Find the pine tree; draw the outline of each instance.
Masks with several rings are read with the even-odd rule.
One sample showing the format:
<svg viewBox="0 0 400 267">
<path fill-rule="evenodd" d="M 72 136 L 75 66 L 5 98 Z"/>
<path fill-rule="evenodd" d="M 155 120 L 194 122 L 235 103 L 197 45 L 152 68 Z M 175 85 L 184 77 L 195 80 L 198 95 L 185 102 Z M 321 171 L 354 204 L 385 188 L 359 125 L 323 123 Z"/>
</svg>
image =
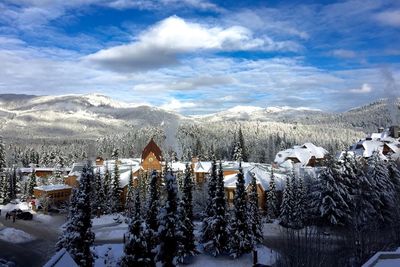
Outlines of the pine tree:
<svg viewBox="0 0 400 267">
<path fill-rule="evenodd" d="M 36 177 L 36 173 L 34 169 L 33 168 L 32 173 L 29 180 L 28 189 L 28 196 L 31 197 L 33 196 L 34 188 L 35 187 L 37 186 Z"/>
<path fill-rule="evenodd" d="M 193 220 L 193 206 L 192 202 L 193 196 L 193 185 L 190 166 L 187 163 L 185 172 L 185 176 L 183 180 L 183 192 L 181 201 L 179 203 L 179 207 L 178 211 L 180 224 L 179 228 L 180 236 L 179 234 L 178 259 L 179 262 L 183 262 L 186 257 L 194 255 L 197 253 L 195 245 L 194 229 Z"/>
<path fill-rule="evenodd" d="M 106 165 L 103 183 L 103 190 L 105 198 L 104 200 L 105 212 L 107 213 L 111 213 L 112 211 L 112 196 L 111 183 L 112 183 L 111 179 L 111 175 L 109 170 L 108 165 Z"/>
<path fill-rule="evenodd" d="M 250 229 L 251 237 L 251 244 L 253 248 L 262 241 L 263 237 L 262 235 L 262 231 L 261 218 L 259 210 L 258 197 L 256 177 L 252 174 L 252 180 L 250 186 L 250 191 L 248 199 L 248 224 Z"/>
<path fill-rule="evenodd" d="M 133 215 L 134 210 L 136 203 L 135 205 L 135 200 L 133 184 L 133 177 L 132 168 L 131 168 L 128 186 L 126 199 L 125 204 L 125 212 L 127 217 L 132 217 Z"/>
<path fill-rule="evenodd" d="M 0 135 L 0 173 L 4 173 L 6 168 L 6 156 L 5 145 L 3 141 L 3 139 Z"/>
<path fill-rule="evenodd" d="M 208 178 L 208 194 L 207 205 L 204 212 L 204 218 L 202 223 L 201 238 L 202 243 L 208 243 L 213 238 L 213 234 L 210 227 L 209 223 L 212 217 L 213 218 L 215 214 L 215 202 L 217 178 L 217 169 L 215 159 L 212 164 L 211 173 L 209 177 Z"/>
<path fill-rule="evenodd" d="M 125 255 L 122 258 L 121 262 L 121 266 L 127 266 L 125 267 L 135 266 L 139 266 L 148 267 L 155 266 L 154 258 L 151 252 L 151 245 L 148 239 L 148 229 L 147 225 L 142 218 L 141 214 L 140 191 L 136 189 L 135 199 L 133 202 L 135 203 L 133 213 L 131 218 L 130 216 L 129 231 L 127 237 L 127 242 L 125 243 L 124 250 Z"/>
<path fill-rule="evenodd" d="M 159 247 L 157 258 L 161 262 L 163 267 L 170 267 L 175 266 L 175 258 L 177 255 L 178 246 L 177 237 L 177 228 L 179 223 L 177 213 L 177 187 L 175 177 L 170 169 L 165 176 L 165 185 L 167 196 L 167 198 L 163 206 L 160 210 L 159 219 L 160 226 L 158 231 L 159 241 L 160 242 Z"/>
<path fill-rule="evenodd" d="M 158 181 L 158 175 L 156 171 L 153 171 L 151 175 L 149 190 L 146 208 L 147 208 L 146 223 L 149 228 L 149 233 L 150 237 L 151 247 L 153 249 L 157 246 L 158 242 L 158 233 L 159 223 L 158 219 L 160 199 L 159 192 L 158 184 L 157 179 Z"/>
<path fill-rule="evenodd" d="M 91 181 L 93 177 L 93 174 L 90 166 L 85 166 L 83 169 L 80 180 L 79 188 L 74 191 L 74 195 L 71 199 L 69 214 L 65 229 L 57 244 L 57 249 L 65 248 L 71 255 L 79 266 L 89 267 L 93 265 L 94 260 L 90 248 L 94 241 L 95 234 L 91 230 L 92 225 L 91 220 L 91 206 L 90 201 Z"/>
<path fill-rule="evenodd" d="M 306 198 L 306 194 L 303 180 L 300 176 L 299 179 L 293 180 L 292 179 L 292 184 L 296 184 L 297 182 L 297 185 L 292 187 L 294 191 L 293 193 L 294 197 L 293 202 L 294 200 L 293 213 L 293 227 L 298 229 L 303 227 L 306 220 L 305 215 L 306 217 L 306 213 L 305 211 L 306 207 L 305 204 Z"/>
<path fill-rule="evenodd" d="M 208 218 L 208 222 L 209 228 L 210 238 L 207 242 L 203 243 L 204 249 L 210 253 L 215 256 L 227 251 L 228 245 L 228 233 L 227 228 L 228 224 L 227 213 L 227 205 L 224 188 L 224 179 L 222 166 L 221 161 L 219 165 L 218 175 L 215 181 L 215 195 L 212 202 L 212 210 L 211 212 L 212 216 Z"/>
<path fill-rule="evenodd" d="M 241 152 L 241 159 L 245 162 L 249 161 L 248 160 L 248 155 L 247 150 L 246 148 L 244 139 L 241 127 L 240 126 L 238 133 L 238 139 L 239 145 Z"/>
<path fill-rule="evenodd" d="M 240 162 L 239 168 L 239 172 L 237 175 L 236 189 L 235 191 L 234 204 L 233 215 L 229 229 L 230 235 L 229 245 L 230 253 L 235 259 L 243 254 L 250 252 L 252 248 L 252 241 L 251 230 L 249 227 L 247 214 L 246 199 L 246 195 L 245 182 L 243 173 Z"/>
<path fill-rule="evenodd" d="M 368 161 L 368 169 L 367 176 L 374 189 L 379 195 L 379 199 L 376 199 L 373 204 L 377 212 L 378 210 L 377 218 L 380 223 L 391 223 L 393 220 L 392 212 L 394 208 L 395 196 L 395 188 L 389 177 L 389 172 L 387 167 L 384 161 L 380 159 L 378 152 L 374 152 Z"/>
<path fill-rule="evenodd" d="M 349 194 L 346 184 L 342 181 L 337 164 L 334 160 L 328 160 L 326 168 L 322 170 L 319 175 L 317 184 L 313 192 L 312 206 L 315 213 L 323 223 L 335 226 L 341 226 L 346 224 L 350 219 L 351 210 L 346 200 L 350 198 L 346 195 Z"/>
<path fill-rule="evenodd" d="M 101 173 L 100 168 L 98 168 L 95 175 L 94 186 L 93 194 L 91 199 L 93 200 L 92 206 L 92 210 L 95 214 L 96 213 L 98 209 L 103 213 L 106 209 L 107 211 L 106 203 L 106 199 L 107 199 L 105 194 L 104 189 L 103 181 Z"/>
<path fill-rule="evenodd" d="M 122 206 L 121 199 L 120 177 L 119 167 L 118 164 L 118 160 L 115 160 L 114 171 L 111 191 L 112 203 L 112 212 L 118 212 L 120 211 Z"/>
<path fill-rule="evenodd" d="M 292 212 L 293 214 L 291 203 L 292 195 L 291 197 L 292 192 L 291 181 L 289 176 L 286 176 L 286 182 L 285 187 L 283 191 L 283 194 L 281 208 L 280 216 L 281 222 L 284 226 L 289 226 L 292 220 Z"/>
<path fill-rule="evenodd" d="M 276 189 L 275 177 L 273 171 L 271 167 L 270 181 L 269 185 L 269 189 L 267 193 L 266 201 L 267 201 L 266 205 L 267 211 L 267 217 L 271 222 L 271 220 L 276 218 L 279 214 L 278 199 Z"/>
</svg>

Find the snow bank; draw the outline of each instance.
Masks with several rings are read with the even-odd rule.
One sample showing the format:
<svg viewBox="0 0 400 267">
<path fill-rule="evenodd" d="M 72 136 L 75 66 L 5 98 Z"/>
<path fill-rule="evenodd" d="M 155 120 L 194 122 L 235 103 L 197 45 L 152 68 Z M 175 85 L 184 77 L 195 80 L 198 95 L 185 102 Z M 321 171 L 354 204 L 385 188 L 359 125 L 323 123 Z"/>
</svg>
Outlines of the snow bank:
<svg viewBox="0 0 400 267">
<path fill-rule="evenodd" d="M 35 239 L 34 237 L 24 231 L 13 228 L 6 228 L 0 231 L 0 239 L 7 242 L 14 243 L 22 243 L 31 241 Z"/>
<path fill-rule="evenodd" d="M 110 214 L 112 215 L 103 215 L 98 218 L 96 217 L 92 219 L 92 226 L 95 227 L 103 227 L 111 225 L 121 224 L 125 224 L 122 222 L 124 222 L 126 218 L 124 216 L 118 215 L 114 215 Z"/>
</svg>

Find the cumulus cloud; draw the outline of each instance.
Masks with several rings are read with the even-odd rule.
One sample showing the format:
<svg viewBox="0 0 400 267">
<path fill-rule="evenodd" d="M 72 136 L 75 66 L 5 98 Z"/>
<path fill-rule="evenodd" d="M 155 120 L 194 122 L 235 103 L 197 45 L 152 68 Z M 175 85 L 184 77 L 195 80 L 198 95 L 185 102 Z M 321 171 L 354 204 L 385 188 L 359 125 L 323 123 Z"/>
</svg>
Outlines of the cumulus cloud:
<svg viewBox="0 0 400 267">
<path fill-rule="evenodd" d="M 130 72 L 141 70 L 147 70 L 175 64 L 178 64 L 178 56 L 183 54 L 192 52 L 215 51 L 237 51 L 256 50 L 279 51 L 293 51 L 299 49 L 293 42 L 275 42 L 271 38 L 265 37 L 263 39 L 254 37 L 252 32 L 247 28 L 239 26 L 234 26 L 226 28 L 216 27 L 186 21 L 180 17 L 172 16 L 160 22 L 138 36 L 137 40 L 132 43 L 113 47 L 101 50 L 86 57 L 87 61 L 95 63 L 101 66 L 115 71 Z"/>
<path fill-rule="evenodd" d="M 179 112 L 183 110 L 181 109 L 189 109 L 193 108 L 197 106 L 196 103 L 188 101 L 186 102 L 173 98 L 168 102 L 160 106 L 163 109 Z"/>
<path fill-rule="evenodd" d="M 400 9 L 398 10 L 392 10 L 381 12 L 375 15 L 375 19 L 381 23 L 385 25 L 396 27 L 400 27 Z"/>
<path fill-rule="evenodd" d="M 372 87 L 369 84 L 365 83 L 363 84 L 362 84 L 361 88 L 351 89 L 350 90 L 351 93 L 362 94 L 366 94 L 371 92 L 372 91 Z"/>
</svg>

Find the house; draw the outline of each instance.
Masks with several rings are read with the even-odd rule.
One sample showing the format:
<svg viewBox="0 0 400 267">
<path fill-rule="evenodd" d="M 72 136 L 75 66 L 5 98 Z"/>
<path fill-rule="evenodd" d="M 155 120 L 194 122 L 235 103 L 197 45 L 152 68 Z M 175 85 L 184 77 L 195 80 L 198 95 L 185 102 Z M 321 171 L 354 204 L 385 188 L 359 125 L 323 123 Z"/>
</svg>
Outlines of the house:
<svg viewBox="0 0 400 267">
<path fill-rule="evenodd" d="M 321 147 L 316 146 L 311 143 L 306 143 L 300 146 L 294 146 L 291 148 L 278 152 L 274 160 L 274 165 L 285 168 L 293 168 L 294 166 L 305 167 L 307 166 L 312 167 L 319 166 L 325 158 L 328 153 L 328 151 Z"/>
<path fill-rule="evenodd" d="M 378 152 L 380 159 L 387 160 L 389 156 L 395 158 L 399 158 L 400 154 L 400 142 L 398 137 L 399 135 L 399 126 L 392 126 L 384 131 L 380 131 L 377 133 L 373 133 L 369 134 L 366 138 L 360 140 L 356 143 L 350 146 L 349 151 L 353 153 L 357 156 L 367 158 L 371 157 L 374 152 Z"/>
<path fill-rule="evenodd" d="M 57 252 L 43 267 L 78 267 L 78 266 L 74 260 L 65 248 L 63 248 Z"/>
<path fill-rule="evenodd" d="M 245 183 L 246 190 L 249 191 L 251 190 L 250 185 L 254 175 L 256 179 L 259 208 L 265 208 L 265 201 L 266 193 L 269 189 L 269 185 L 271 177 L 271 170 L 272 166 L 270 166 L 263 164 L 250 164 L 243 167 L 243 172 Z M 237 173 L 224 176 L 224 182 L 225 192 L 227 199 L 228 204 L 232 206 L 234 198 L 236 187 L 237 177 Z M 282 191 L 284 187 L 285 175 L 281 173 L 274 173 L 275 180 L 277 191 Z"/>
<path fill-rule="evenodd" d="M 55 203 L 64 201 L 68 201 L 71 195 L 72 191 L 72 187 L 64 184 L 59 184 L 55 185 L 46 185 L 34 187 L 33 192 L 34 190 L 34 195 L 36 199 L 39 199 L 44 196 L 48 197 L 51 201 Z"/>
<path fill-rule="evenodd" d="M 74 163 L 71 170 L 68 175 L 64 182 L 68 185 L 75 188 L 78 187 L 78 179 L 80 176 L 82 172 L 85 165 L 85 163 Z"/>
<path fill-rule="evenodd" d="M 161 173 L 162 171 L 162 154 L 161 150 L 152 138 L 150 141 L 143 150 L 141 158 L 141 166 L 144 171 L 149 172 L 155 170 Z"/>
</svg>

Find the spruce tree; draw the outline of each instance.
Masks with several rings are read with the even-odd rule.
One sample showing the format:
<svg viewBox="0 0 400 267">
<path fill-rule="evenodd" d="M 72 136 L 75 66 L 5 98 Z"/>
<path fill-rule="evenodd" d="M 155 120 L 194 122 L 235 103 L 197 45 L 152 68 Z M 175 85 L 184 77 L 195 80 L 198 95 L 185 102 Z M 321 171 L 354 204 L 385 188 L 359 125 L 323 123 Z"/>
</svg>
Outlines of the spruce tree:
<svg viewBox="0 0 400 267">
<path fill-rule="evenodd" d="M 377 218 L 380 223 L 391 223 L 393 220 L 392 212 L 394 208 L 395 198 L 395 188 L 391 180 L 390 180 L 388 168 L 383 160 L 380 159 L 378 152 L 374 152 L 368 161 L 368 170 L 367 175 L 370 182 L 373 186 L 374 190 L 378 193 L 379 197 L 373 204 L 377 212 L 378 210 Z"/>
<path fill-rule="evenodd" d="M 165 176 L 165 186 L 167 197 L 163 206 L 160 210 L 159 219 L 160 226 L 158 231 L 159 241 L 160 242 L 159 247 L 157 258 L 161 262 L 163 267 L 170 267 L 175 266 L 175 257 L 177 256 L 178 244 L 177 240 L 178 238 L 177 228 L 179 224 L 177 213 L 177 189 L 176 180 L 171 170 L 168 170 Z"/>
<path fill-rule="evenodd" d="M 250 191 L 248 199 L 248 224 L 250 229 L 251 237 L 251 244 L 253 248 L 261 242 L 263 238 L 262 231 L 261 218 L 259 208 L 258 199 L 257 184 L 255 175 L 253 173 L 252 177 L 252 180 L 250 186 Z"/>
<path fill-rule="evenodd" d="M 293 214 L 291 203 L 292 195 L 291 197 L 292 192 L 291 181 L 289 176 L 286 176 L 286 182 L 285 187 L 283 191 L 282 203 L 281 205 L 280 218 L 282 225 L 287 226 L 289 226 L 291 222 L 292 218 L 292 212 Z"/>
<path fill-rule="evenodd" d="M 246 148 L 244 139 L 241 127 L 240 126 L 238 133 L 238 137 L 239 147 L 241 151 L 241 159 L 245 162 L 249 161 L 248 160 L 248 155 L 247 150 Z"/>
<path fill-rule="evenodd" d="M 111 179 L 111 175 L 107 164 L 106 166 L 104 177 L 103 186 L 104 197 L 105 195 L 104 204 L 105 210 L 104 210 L 107 214 L 112 212 L 112 196 L 111 183 L 112 183 Z"/>
<path fill-rule="evenodd" d="M 79 185 L 79 188 L 74 191 L 74 195 L 71 199 L 69 214 L 65 229 L 58 242 L 57 243 L 57 249 L 65 248 L 74 259 L 79 266 L 88 267 L 93 266 L 94 259 L 90 248 L 94 241 L 95 234 L 91 230 L 92 225 L 91 218 L 91 206 L 90 201 L 91 181 L 93 177 L 93 174 L 90 166 L 85 166 L 82 172 Z"/>
<path fill-rule="evenodd" d="M 5 145 L 3 141 L 3 139 L 0 135 L 0 174 L 5 172 L 6 166 L 6 156 Z"/>
<path fill-rule="evenodd" d="M 211 173 L 209 177 L 208 178 L 208 194 L 207 205 L 204 212 L 204 218 L 202 224 L 201 235 L 201 239 L 202 243 L 208 243 L 213 238 L 213 234 L 210 227 L 209 223 L 212 217 L 213 218 L 215 214 L 215 199 L 216 193 L 217 173 L 217 169 L 215 159 L 212 164 Z"/>
<path fill-rule="evenodd" d="M 239 168 L 239 172 L 237 175 L 236 189 L 235 192 L 233 214 L 230 226 L 229 227 L 230 236 L 229 245 L 230 253 L 235 259 L 243 254 L 250 252 L 252 248 L 252 241 L 251 230 L 249 227 L 247 214 L 246 199 L 246 193 L 245 182 L 243 172 L 240 164 Z"/>
<path fill-rule="evenodd" d="M 271 167 L 270 181 L 269 185 L 269 189 L 267 193 L 266 201 L 267 201 L 266 205 L 267 213 L 267 217 L 269 221 L 278 217 L 279 215 L 279 207 L 277 194 L 276 189 L 275 177 L 273 171 Z"/>
<path fill-rule="evenodd" d="M 344 226 L 350 219 L 351 210 L 346 200 L 349 199 L 348 195 L 349 193 L 346 185 L 341 178 L 337 163 L 333 160 L 328 160 L 327 165 L 319 174 L 317 183 L 315 188 L 313 191 L 312 202 L 312 206 L 316 215 L 318 216 L 322 223 L 334 226 Z"/>
<path fill-rule="evenodd" d="M 158 219 L 160 199 L 160 195 L 158 185 L 158 175 L 156 171 L 153 171 L 151 175 L 147 202 L 146 209 L 147 207 L 146 223 L 149 228 L 150 241 L 151 248 L 154 249 L 158 243 L 158 233 L 159 223 Z"/>
<path fill-rule="evenodd" d="M 127 217 L 132 217 L 135 209 L 135 198 L 133 184 L 133 175 L 132 170 L 131 168 L 130 174 L 127 191 L 126 201 L 125 202 L 125 212 Z"/>
<path fill-rule="evenodd" d="M 94 213 L 96 213 L 98 208 L 102 212 L 106 211 L 107 210 L 106 203 L 106 194 L 105 196 L 103 181 L 100 169 L 99 167 L 95 175 L 94 186 L 94 196 L 92 193 L 92 201 L 93 199 L 92 208 Z"/>
<path fill-rule="evenodd" d="M 214 179 L 214 197 L 211 201 L 209 215 L 210 213 L 210 217 L 206 217 L 202 223 L 208 226 L 206 234 L 203 231 L 203 236 L 207 236 L 207 239 L 203 239 L 203 244 L 204 250 L 216 256 L 227 251 L 228 243 L 228 233 L 227 228 L 228 224 L 227 215 L 227 206 L 225 194 L 224 189 L 224 179 L 222 165 L 221 162 L 218 171 L 218 176 L 210 179 Z M 216 172 L 213 165 L 213 176 Z"/>
<path fill-rule="evenodd" d="M 34 169 L 33 168 L 31 175 L 29 179 L 28 190 L 28 196 L 31 197 L 33 196 L 34 187 L 38 186 L 37 185 L 36 178 L 36 173 Z"/>
<path fill-rule="evenodd" d="M 293 211 L 293 227 L 298 229 L 303 227 L 306 220 L 306 210 L 305 212 L 306 206 L 305 207 L 306 198 L 306 194 L 303 179 L 302 177 L 298 177 L 300 178 L 293 181 L 292 180 L 292 184 L 293 184 L 297 183 L 296 187 L 291 187 L 296 190 L 294 190 L 293 195 L 295 196 L 293 200 L 294 202 Z"/>
<path fill-rule="evenodd" d="M 120 211 L 122 207 L 121 198 L 120 177 L 119 167 L 118 164 L 118 160 L 115 160 L 114 170 L 112 184 L 111 192 L 112 202 L 112 212 L 118 212 Z"/>
<path fill-rule="evenodd" d="M 141 214 L 141 210 L 140 193 L 139 189 L 136 189 L 135 200 L 131 200 L 135 203 L 134 210 L 131 217 L 129 217 L 130 221 L 129 226 L 129 230 L 127 236 L 127 240 L 124 246 L 124 255 L 121 261 L 121 266 L 126 267 L 136 266 L 149 267 L 155 266 L 154 258 L 151 252 L 151 245 L 148 239 L 148 228 L 146 223 L 142 218 Z"/>
<path fill-rule="evenodd" d="M 190 164 L 186 164 L 185 176 L 183 180 L 183 187 L 182 198 L 179 204 L 178 215 L 179 213 L 179 224 L 180 222 L 179 231 L 180 233 L 179 238 L 178 261 L 183 262 L 186 257 L 194 255 L 197 253 L 195 245 L 194 229 L 193 220 L 193 205 L 192 201 L 193 197 L 193 183 L 191 173 L 191 169 L 189 165 Z"/>
</svg>

